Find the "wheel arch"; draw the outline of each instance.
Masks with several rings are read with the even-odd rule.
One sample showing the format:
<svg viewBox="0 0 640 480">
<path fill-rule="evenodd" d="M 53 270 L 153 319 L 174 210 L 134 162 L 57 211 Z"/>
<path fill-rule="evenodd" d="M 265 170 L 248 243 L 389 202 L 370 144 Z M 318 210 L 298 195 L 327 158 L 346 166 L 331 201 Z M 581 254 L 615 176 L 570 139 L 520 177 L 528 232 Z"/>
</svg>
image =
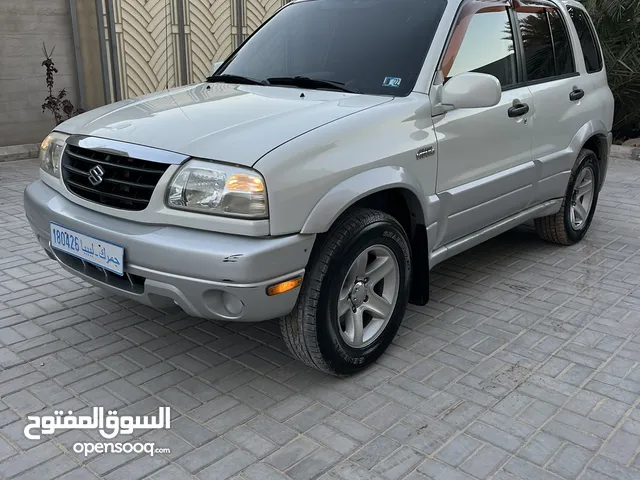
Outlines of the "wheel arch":
<svg viewBox="0 0 640 480">
<path fill-rule="evenodd" d="M 611 136 L 606 127 L 602 121 L 593 120 L 586 123 L 576 134 L 571 144 L 574 145 L 575 157 L 577 159 L 582 149 L 588 149 L 593 151 L 598 159 L 598 165 L 600 170 L 599 189 L 603 186 L 608 168 L 608 164 Z"/>
<path fill-rule="evenodd" d="M 301 229 L 301 234 L 321 234 L 327 232 L 337 219 L 346 211 L 365 199 L 386 191 L 402 192 L 404 198 L 410 199 L 408 206 L 414 209 L 420 223 L 427 223 L 423 212 L 426 212 L 425 196 L 419 183 L 403 167 L 393 167 L 389 166 L 372 169 L 350 177 L 332 188 L 318 201 L 308 216 Z"/>
<path fill-rule="evenodd" d="M 413 271 L 411 283 L 410 304 L 425 305 L 428 300 L 428 277 L 429 271 L 426 211 L 425 198 L 420 184 L 402 167 L 380 167 L 354 176 L 344 181 L 327 192 L 315 206 L 304 224 L 301 233 L 318 235 L 317 243 L 323 243 L 320 239 L 340 217 L 353 208 L 369 208 L 383 211 L 396 218 L 405 230 L 411 244 Z"/>
<path fill-rule="evenodd" d="M 598 159 L 599 171 L 600 171 L 599 186 L 599 190 L 603 186 L 608 168 L 609 147 L 608 140 L 608 136 L 603 133 L 595 133 L 584 142 L 583 148 L 588 149 L 593 151 Z"/>
</svg>

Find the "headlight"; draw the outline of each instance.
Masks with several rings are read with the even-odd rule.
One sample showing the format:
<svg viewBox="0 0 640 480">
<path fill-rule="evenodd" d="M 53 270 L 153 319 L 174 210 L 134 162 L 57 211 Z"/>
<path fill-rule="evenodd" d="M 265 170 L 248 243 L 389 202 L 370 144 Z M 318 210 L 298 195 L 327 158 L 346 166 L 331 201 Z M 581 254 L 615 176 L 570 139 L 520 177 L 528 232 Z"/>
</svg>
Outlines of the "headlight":
<svg viewBox="0 0 640 480">
<path fill-rule="evenodd" d="M 234 217 L 257 219 L 268 218 L 266 186 L 263 179 L 256 171 L 197 160 L 190 160 L 176 174 L 169 187 L 167 198 L 167 206 L 173 208 Z"/>
<path fill-rule="evenodd" d="M 60 166 L 62 155 L 68 136 L 57 132 L 53 132 L 44 139 L 40 147 L 39 156 L 41 169 L 51 175 L 59 177 Z"/>
</svg>

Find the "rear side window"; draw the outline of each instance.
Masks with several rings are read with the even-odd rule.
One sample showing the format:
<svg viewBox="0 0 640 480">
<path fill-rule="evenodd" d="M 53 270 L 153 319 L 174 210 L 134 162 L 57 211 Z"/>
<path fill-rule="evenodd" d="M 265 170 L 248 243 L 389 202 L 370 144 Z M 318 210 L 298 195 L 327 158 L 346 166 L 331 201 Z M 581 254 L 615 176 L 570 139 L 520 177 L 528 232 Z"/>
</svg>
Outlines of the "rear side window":
<svg viewBox="0 0 640 480">
<path fill-rule="evenodd" d="M 490 74 L 498 78 L 503 88 L 516 84 L 516 63 L 515 46 L 508 12 L 506 6 L 492 5 L 488 2 L 471 2 L 463 8 L 452 33 L 451 39 L 443 57 L 441 69 L 446 80 L 460 73 L 473 72 Z"/>
<path fill-rule="evenodd" d="M 553 53 L 553 44 L 549 22 L 546 13 L 546 8 L 542 7 L 521 7 L 516 10 L 521 32 L 524 49 L 524 53 L 527 76 L 527 80 L 532 81 L 547 79 L 556 75 L 555 70 L 555 61 Z"/>
<path fill-rule="evenodd" d="M 571 43 L 565 22 L 562 15 L 558 9 L 549 9 L 548 13 L 551 29 L 553 41 L 553 46 L 555 61 L 556 74 L 561 75 L 570 74 L 576 71 L 575 67 L 574 56 Z"/>
<path fill-rule="evenodd" d="M 561 14 L 557 9 L 539 6 L 522 6 L 515 9 L 520 28 L 523 44 L 526 69 L 528 81 L 541 81 L 564 75 L 575 73 L 575 68 L 573 54 L 566 26 Z"/>
<path fill-rule="evenodd" d="M 593 26 L 590 20 L 582 10 L 572 7 L 568 8 L 572 20 L 577 31 L 582 49 L 587 72 L 592 73 L 602 70 L 603 65 L 600 50 L 596 40 Z"/>
</svg>

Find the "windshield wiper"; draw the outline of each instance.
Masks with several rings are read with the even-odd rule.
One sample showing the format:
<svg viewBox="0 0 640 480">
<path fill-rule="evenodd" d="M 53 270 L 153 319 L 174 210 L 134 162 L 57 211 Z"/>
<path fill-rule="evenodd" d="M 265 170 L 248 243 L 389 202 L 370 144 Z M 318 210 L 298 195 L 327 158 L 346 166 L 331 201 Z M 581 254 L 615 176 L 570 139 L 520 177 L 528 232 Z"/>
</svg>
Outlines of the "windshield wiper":
<svg viewBox="0 0 640 480">
<path fill-rule="evenodd" d="M 346 87 L 344 83 L 333 81 L 313 78 L 302 76 L 295 76 L 293 77 L 273 77 L 268 79 L 269 85 L 289 85 L 302 88 L 317 89 L 323 88 L 341 91 L 349 93 L 359 93 L 361 92 Z"/>
<path fill-rule="evenodd" d="M 262 85 L 269 85 L 269 81 L 265 80 L 259 80 L 248 77 L 238 75 L 226 74 L 219 75 L 212 75 L 206 78 L 207 82 L 237 83 L 239 84 Z"/>
</svg>

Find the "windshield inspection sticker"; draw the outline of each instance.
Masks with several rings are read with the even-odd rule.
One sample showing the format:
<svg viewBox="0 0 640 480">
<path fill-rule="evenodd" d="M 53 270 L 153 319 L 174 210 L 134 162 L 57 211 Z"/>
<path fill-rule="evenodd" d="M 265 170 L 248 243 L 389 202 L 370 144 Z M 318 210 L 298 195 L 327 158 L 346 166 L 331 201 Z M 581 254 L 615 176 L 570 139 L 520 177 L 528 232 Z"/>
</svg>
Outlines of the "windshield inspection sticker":
<svg viewBox="0 0 640 480">
<path fill-rule="evenodd" d="M 396 88 L 400 86 L 401 82 L 401 78 L 395 77 L 385 77 L 383 84 L 383 86 L 388 87 L 392 87 Z"/>
</svg>

